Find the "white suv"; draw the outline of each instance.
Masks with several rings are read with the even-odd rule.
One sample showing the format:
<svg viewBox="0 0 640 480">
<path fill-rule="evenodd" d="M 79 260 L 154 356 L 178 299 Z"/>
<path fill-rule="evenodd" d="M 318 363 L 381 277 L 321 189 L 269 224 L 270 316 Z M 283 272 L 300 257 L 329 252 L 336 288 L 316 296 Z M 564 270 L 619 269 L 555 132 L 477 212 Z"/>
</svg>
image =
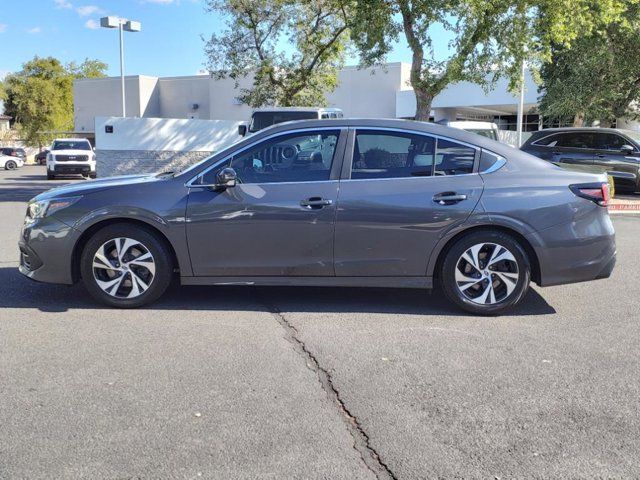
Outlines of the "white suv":
<svg viewBox="0 0 640 480">
<path fill-rule="evenodd" d="M 95 154 L 89 140 L 82 138 L 67 138 L 63 139 L 57 139 L 53 141 L 50 151 L 47 155 L 46 161 L 47 171 L 47 179 L 54 179 L 57 175 L 76 174 L 80 174 L 86 177 L 96 178 L 96 165 Z"/>
</svg>

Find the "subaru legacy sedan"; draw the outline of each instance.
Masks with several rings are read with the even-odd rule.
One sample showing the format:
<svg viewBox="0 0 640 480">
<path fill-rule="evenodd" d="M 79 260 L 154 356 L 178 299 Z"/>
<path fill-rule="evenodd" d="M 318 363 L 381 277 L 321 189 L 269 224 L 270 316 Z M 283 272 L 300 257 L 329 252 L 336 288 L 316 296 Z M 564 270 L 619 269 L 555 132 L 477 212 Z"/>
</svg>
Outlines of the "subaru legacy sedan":
<svg viewBox="0 0 640 480">
<path fill-rule="evenodd" d="M 20 272 L 36 281 L 69 284 L 81 281 L 94 298 L 113 307 L 137 307 L 159 299 L 176 274 L 183 285 L 278 285 L 431 288 L 438 284 L 449 299 L 463 309 L 478 314 L 499 314 L 523 300 L 531 282 L 546 286 L 607 278 L 614 267 L 616 253 L 614 230 L 607 211 L 608 194 L 606 176 L 566 170 L 495 141 L 457 129 L 411 121 L 340 119 L 292 122 L 269 127 L 181 172 L 109 178 L 53 189 L 34 198 L 29 203 L 19 245 L 21 255 Z"/>
</svg>

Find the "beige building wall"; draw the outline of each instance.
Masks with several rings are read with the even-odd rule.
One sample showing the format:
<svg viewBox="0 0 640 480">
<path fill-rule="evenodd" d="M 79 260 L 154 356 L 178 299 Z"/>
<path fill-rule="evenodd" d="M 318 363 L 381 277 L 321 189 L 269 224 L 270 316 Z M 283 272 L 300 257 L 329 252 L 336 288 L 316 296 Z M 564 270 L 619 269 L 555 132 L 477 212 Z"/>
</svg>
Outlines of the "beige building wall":
<svg viewBox="0 0 640 480">
<path fill-rule="evenodd" d="M 203 76 L 194 76 L 159 78 L 159 84 L 160 114 L 155 116 L 164 118 L 205 119 L 210 119 L 210 113 L 209 88 L 210 78 L 207 74 Z M 197 109 L 193 108 L 195 104 L 199 105 Z"/>
</svg>

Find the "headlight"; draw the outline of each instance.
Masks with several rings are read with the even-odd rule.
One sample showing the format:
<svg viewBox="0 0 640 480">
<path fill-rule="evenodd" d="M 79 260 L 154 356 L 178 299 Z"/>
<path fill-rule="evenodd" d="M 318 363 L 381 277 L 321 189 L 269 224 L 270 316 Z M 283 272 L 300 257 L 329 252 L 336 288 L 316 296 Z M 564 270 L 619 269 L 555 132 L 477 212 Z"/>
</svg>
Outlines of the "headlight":
<svg viewBox="0 0 640 480">
<path fill-rule="evenodd" d="M 72 205 L 82 198 L 80 195 L 76 197 L 71 197 L 56 199 L 37 201 L 30 202 L 28 206 L 27 215 L 25 221 L 27 223 L 32 222 L 37 219 L 43 218 Z"/>
</svg>

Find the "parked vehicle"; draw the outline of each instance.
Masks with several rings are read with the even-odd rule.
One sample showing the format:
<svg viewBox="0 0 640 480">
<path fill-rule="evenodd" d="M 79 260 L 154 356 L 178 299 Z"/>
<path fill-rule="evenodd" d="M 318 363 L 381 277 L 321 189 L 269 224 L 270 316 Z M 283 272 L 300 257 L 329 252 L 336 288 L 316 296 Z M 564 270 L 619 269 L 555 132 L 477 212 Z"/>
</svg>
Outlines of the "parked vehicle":
<svg viewBox="0 0 640 480">
<path fill-rule="evenodd" d="M 50 151 L 46 158 L 47 172 L 47 179 L 51 180 L 59 175 L 80 174 L 85 177 L 96 178 L 96 163 L 94 151 L 90 143 L 87 139 L 79 138 L 66 138 L 64 139 L 57 139 L 53 141 Z"/>
<path fill-rule="evenodd" d="M 302 121 L 271 127 L 243 140 L 179 173 L 118 177 L 65 186 L 41 194 L 30 201 L 19 245 L 21 254 L 20 271 L 28 277 L 45 282 L 71 284 L 81 280 L 93 297 L 113 307 L 137 307 L 160 298 L 177 270 L 183 285 L 288 285 L 432 288 L 438 282 L 448 298 L 464 309 L 477 314 L 498 314 L 522 301 L 531 281 L 544 286 L 606 278 L 613 272 L 616 251 L 613 226 L 607 211 L 608 192 L 605 176 L 564 170 L 520 151 L 478 135 L 433 124 L 396 120 L 344 120 L 331 121 Z"/>
<path fill-rule="evenodd" d="M 24 149 L 23 148 L 13 147 L 4 147 L 0 148 L 0 154 L 10 156 L 16 157 L 20 158 L 23 162 L 26 161 L 26 153 Z"/>
<path fill-rule="evenodd" d="M 336 119 L 343 118 L 343 113 L 341 109 L 336 108 L 298 107 L 268 107 L 254 110 L 248 128 L 248 132 L 253 134 L 265 128 L 281 123 L 291 121 L 311 119 Z M 247 125 L 239 125 L 239 135 L 244 136 L 247 134 Z"/>
<path fill-rule="evenodd" d="M 444 120 L 437 122 L 438 124 L 460 129 L 486 137 L 497 141 L 499 140 L 498 133 L 498 128 L 496 124 L 491 122 L 475 121 L 449 121 Z"/>
<path fill-rule="evenodd" d="M 603 128 L 555 128 L 534 132 L 530 138 L 521 146 L 522 150 L 538 157 L 571 169 L 595 172 L 605 172 L 613 178 L 616 190 L 623 190 L 640 191 L 640 133 L 628 130 Z"/>
<path fill-rule="evenodd" d="M 0 153 L 0 168 L 7 170 L 14 170 L 24 165 L 24 161 L 21 157 L 5 155 Z"/>
<path fill-rule="evenodd" d="M 45 149 L 34 156 L 35 160 L 38 165 L 46 165 L 46 158 L 50 151 L 49 149 Z"/>
</svg>

